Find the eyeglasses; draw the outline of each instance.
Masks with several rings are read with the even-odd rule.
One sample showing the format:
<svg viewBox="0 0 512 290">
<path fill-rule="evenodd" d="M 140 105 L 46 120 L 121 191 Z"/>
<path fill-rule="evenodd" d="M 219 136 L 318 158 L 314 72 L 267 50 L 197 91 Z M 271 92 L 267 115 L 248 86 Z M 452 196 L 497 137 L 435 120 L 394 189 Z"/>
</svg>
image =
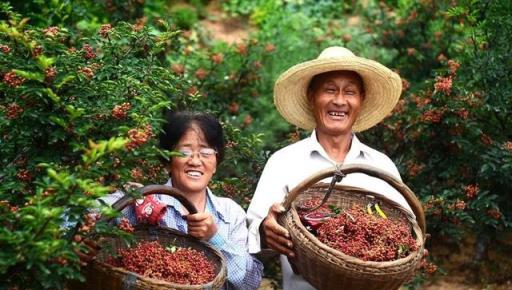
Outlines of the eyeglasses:
<svg viewBox="0 0 512 290">
<path fill-rule="evenodd" d="M 212 159 L 217 153 L 218 152 L 214 149 L 205 147 L 207 148 L 202 148 L 197 151 L 195 151 L 189 148 L 178 148 L 177 150 L 182 156 L 180 157 L 188 158 L 192 157 L 194 154 L 198 153 L 200 157 L 201 158 L 207 160 Z"/>
</svg>

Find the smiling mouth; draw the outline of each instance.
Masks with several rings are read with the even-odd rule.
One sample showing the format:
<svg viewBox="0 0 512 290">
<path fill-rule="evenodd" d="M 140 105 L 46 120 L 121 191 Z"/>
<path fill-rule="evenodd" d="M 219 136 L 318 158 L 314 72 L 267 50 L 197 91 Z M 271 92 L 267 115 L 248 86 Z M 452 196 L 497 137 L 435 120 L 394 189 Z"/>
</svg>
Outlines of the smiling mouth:
<svg viewBox="0 0 512 290">
<path fill-rule="evenodd" d="M 202 172 L 194 170 L 190 170 L 186 171 L 186 174 L 191 177 L 198 178 L 196 177 L 200 177 L 204 174 Z"/>
<path fill-rule="evenodd" d="M 332 117 L 334 117 L 334 119 L 340 119 L 344 118 L 348 116 L 347 112 L 335 111 L 328 111 L 328 115 Z"/>
</svg>

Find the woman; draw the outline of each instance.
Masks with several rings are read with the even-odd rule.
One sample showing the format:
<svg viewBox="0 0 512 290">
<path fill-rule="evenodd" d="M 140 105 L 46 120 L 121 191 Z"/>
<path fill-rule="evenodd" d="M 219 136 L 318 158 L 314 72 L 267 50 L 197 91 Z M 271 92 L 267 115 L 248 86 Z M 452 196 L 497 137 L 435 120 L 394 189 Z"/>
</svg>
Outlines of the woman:
<svg viewBox="0 0 512 290">
<path fill-rule="evenodd" d="M 354 133 L 368 129 L 379 122 L 392 111 L 401 93 L 401 81 L 398 75 L 377 62 L 356 56 L 345 47 L 331 47 L 324 50 L 318 58 L 297 65 L 284 72 L 276 82 L 274 89 L 274 102 L 281 115 L 290 123 L 304 129 L 313 131 L 310 137 L 281 149 L 272 155 L 265 166 L 248 210 L 249 230 L 249 252 L 257 253 L 266 248 L 271 249 L 281 254 L 281 259 L 283 278 L 283 288 L 297 290 L 314 288 L 299 275 L 293 272 L 286 256 L 294 257 L 293 245 L 287 230 L 278 224 L 276 218 L 284 210 L 280 204 L 284 199 L 288 188 L 293 188 L 306 178 L 319 171 L 336 165 L 354 163 L 371 165 L 400 180 L 399 172 L 393 162 L 385 155 L 360 142 Z M 342 180 L 342 184 L 355 186 L 382 193 L 410 210 L 409 206 L 401 195 L 384 181 L 359 173 L 349 175 Z"/>
<path fill-rule="evenodd" d="M 133 225 L 139 222 L 154 223 L 160 226 L 174 228 L 209 243 L 220 251 L 225 256 L 227 263 L 227 279 L 224 289 L 255 289 L 259 287 L 263 268 L 262 264 L 248 253 L 247 243 L 248 231 L 246 227 L 246 218 L 244 210 L 235 202 L 228 198 L 215 196 L 209 188 L 208 184 L 215 173 L 218 165 L 223 160 L 224 146 L 223 129 L 215 118 L 208 114 L 191 112 L 168 112 L 166 116 L 166 122 L 160 137 L 160 145 L 162 149 L 181 153 L 180 156 L 172 157 L 165 169 L 169 172 L 170 178 L 167 184 L 180 190 L 185 196 L 199 211 L 195 214 L 189 214 L 183 206 L 174 198 L 166 195 L 153 195 L 142 200 L 138 200 L 133 207 L 128 207 L 123 213 Z M 120 197 L 121 193 L 116 193 L 108 197 L 107 203 L 112 203 Z"/>
</svg>

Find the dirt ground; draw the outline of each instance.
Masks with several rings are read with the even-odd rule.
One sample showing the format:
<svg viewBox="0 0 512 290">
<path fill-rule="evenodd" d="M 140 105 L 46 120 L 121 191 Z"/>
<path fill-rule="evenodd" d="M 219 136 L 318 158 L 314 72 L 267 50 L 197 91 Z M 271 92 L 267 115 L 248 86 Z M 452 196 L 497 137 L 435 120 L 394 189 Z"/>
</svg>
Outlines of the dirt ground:
<svg viewBox="0 0 512 290">
<path fill-rule="evenodd" d="M 244 40 L 248 39 L 249 33 L 252 29 L 248 23 L 248 22 L 238 18 L 231 18 L 224 15 L 217 1 L 211 1 L 207 8 L 208 13 L 208 17 L 200 22 L 201 26 L 211 39 L 216 40 L 223 41 L 230 44 L 242 42 Z"/>
</svg>

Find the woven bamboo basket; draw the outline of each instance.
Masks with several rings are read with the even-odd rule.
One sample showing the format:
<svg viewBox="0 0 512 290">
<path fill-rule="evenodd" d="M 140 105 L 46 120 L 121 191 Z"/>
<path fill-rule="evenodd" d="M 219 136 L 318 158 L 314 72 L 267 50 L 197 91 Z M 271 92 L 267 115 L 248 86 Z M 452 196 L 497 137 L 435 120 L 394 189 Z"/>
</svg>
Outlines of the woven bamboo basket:
<svg viewBox="0 0 512 290">
<path fill-rule="evenodd" d="M 411 190 L 402 182 L 375 168 L 364 165 L 355 164 L 343 166 L 339 168 L 335 167 L 321 171 L 311 176 L 296 187 L 288 194 L 283 205 L 287 211 L 278 217 L 278 221 L 289 231 L 294 246 L 295 258 L 289 260 L 295 273 L 302 275 L 315 288 L 325 290 L 345 289 L 356 290 L 391 290 L 398 289 L 401 285 L 412 277 L 423 255 L 426 229 L 424 212 L 420 202 Z M 392 261 L 381 262 L 365 261 L 345 254 L 340 251 L 330 248 L 321 242 L 302 225 L 297 210 L 302 201 L 316 197 L 322 199 L 330 185 L 319 181 L 337 174 L 342 176 L 351 173 L 363 173 L 384 180 L 402 194 L 414 212 L 415 217 L 397 203 L 385 197 L 378 193 L 354 187 L 336 184 L 326 204 L 335 206 L 341 209 L 349 208 L 353 205 L 365 206 L 370 202 L 379 202 L 382 209 L 390 219 L 405 217 L 409 222 L 418 247 L 417 251 L 412 252 L 406 257 Z"/>
<path fill-rule="evenodd" d="M 119 238 L 103 238 L 100 244 L 101 249 L 96 258 L 83 272 L 87 280 L 83 283 L 75 283 L 68 289 L 121 290 L 162 290 L 166 289 L 187 290 L 212 289 L 220 289 L 223 285 L 227 274 L 225 258 L 220 252 L 208 244 L 195 238 L 174 229 L 148 226 L 136 226 L 133 234 L 136 241 L 158 241 L 165 245 L 171 244 L 175 246 L 195 249 L 205 254 L 208 260 L 213 262 L 215 268 L 216 276 L 213 281 L 202 285 L 183 285 L 145 277 L 105 263 L 105 261 L 111 253 L 115 253 L 118 249 L 126 247 L 126 243 Z M 190 213 L 197 213 L 195 207 L 179 192 L 174 188 L 168 186 L 158 185 L 151 185 L 139 189 L 144 196 L 156 193 L 169 195 L 174 197 L 180 201 Z M 127 206 L 133 203 L 134 199 L 126 195 L 111 206 L 116 210 L 121 211 Z"/>
</svg>

